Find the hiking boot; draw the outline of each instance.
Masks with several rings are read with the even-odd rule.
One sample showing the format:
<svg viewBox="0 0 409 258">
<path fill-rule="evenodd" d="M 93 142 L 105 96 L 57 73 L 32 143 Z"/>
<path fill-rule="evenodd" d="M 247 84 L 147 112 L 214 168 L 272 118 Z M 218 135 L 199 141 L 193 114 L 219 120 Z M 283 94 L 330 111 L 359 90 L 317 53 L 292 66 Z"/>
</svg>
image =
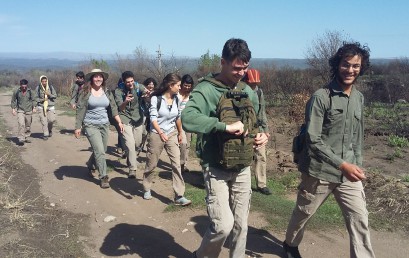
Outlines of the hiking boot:
<svg viewBox="0 0 409 258">
<path fill-rule="evenodd" d="M 152 199 L 151 191 L 146 191 L 144 194 L 143 199 L 148 200 Z"/>
<path fill-rule="evenodd" d="M 108 180 L 108 176 L 104 176 L 106 177 L 101 178 L 101 188 L 106 189 L 106 188 L 110 188 L 109 182 Z"/>
<path fill-rule="evenodd" d="M 271 195 L 272 193 L 269 188 L 265 187 L 261 188 L 257 188 L 257 190 L 261 193 L 265 195 Z"/>
<path fill-rule="evenodd" d="M 289 246 L 284 240 L 283 244 L 283 248 L 285 253 L 284 257 L 287 258 L 301 258 L 301 256 L 298 249 L 298 245 L 297 247 L 293 247 Z"/>
<path fill-rule="evenodd" d="M 129 179 L 133 179 L 136 178 L 136 170 L 130 170 L 128 176 Z"/>
<path fill-rule="evenodd" d="M 176 199 L 175 200 L 175 205 L 180 206 L 186 206 L 191 204 L 191 200 L 189 200 L 186 198 L 182 196 L 183 197 L 180 197 Z"/>
</svg>

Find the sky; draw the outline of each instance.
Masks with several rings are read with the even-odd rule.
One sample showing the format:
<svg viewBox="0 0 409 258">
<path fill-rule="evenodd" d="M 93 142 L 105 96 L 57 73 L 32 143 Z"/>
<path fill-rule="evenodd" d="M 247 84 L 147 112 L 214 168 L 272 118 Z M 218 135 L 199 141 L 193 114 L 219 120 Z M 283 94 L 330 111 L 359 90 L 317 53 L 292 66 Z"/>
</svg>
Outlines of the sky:
<svg viewBox="0 0 409 258">
<path fill-rule="evenodd" d="M 341 1 L 325 0 L 253 0 L 209 0 L 205 1 L 193 0 L 119 0 L 115 1 L 103 0 L 0 0 L 0 52 L 6 53 L 17 52 L 41 53 L 46 52 L 70 52 L 125 55 L 133 53 L 138 47 L 153 55 L 160 45 L 163 57 L 170 56 L 199 57 L 208 51 L 212 54 L 220 55 L 225 41 L 232 37 L 246 39 L 253 57 L 260 58 L 305 58 L 307 50 L 314 40 L 323 36 L 326 31 L 337 31 L 356 41 L 369 46 L 372 58 L 396 58 L 409 57 L 409 0 L 345 0 Z"/>
</svg>

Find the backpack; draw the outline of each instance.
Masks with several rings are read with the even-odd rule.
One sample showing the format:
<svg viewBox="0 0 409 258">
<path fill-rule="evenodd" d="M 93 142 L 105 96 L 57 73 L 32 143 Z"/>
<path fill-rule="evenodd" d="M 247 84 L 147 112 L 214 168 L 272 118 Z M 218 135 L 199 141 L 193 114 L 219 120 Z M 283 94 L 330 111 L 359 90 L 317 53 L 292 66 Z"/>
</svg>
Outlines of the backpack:
<svg viewBox="0 0 409 258">
<path fill-rule="evenodd" d="M 302 166 L 304 160 L 307 156 L 307 147 L 306 142 L 307 126 L 305 121 L 300 127 L 298 134 L 293 138 L 292 148 L 293 156 L 293 162 L 299 165 L 300 166 Z M 332 107 L 332 90 L 330 90 L 327 86 L 325 89 L 330 101 L 330 106 L 328 110 L 327 111 L 331 109 Z"/>
<path fill-rule="evenodd" d="M 249 131 L 247 136 L 242 135 L 238 136 L 225 132 L 221 132 L 217 133 L 220 153 L 220 161 L 219 161 L 223 168 L 230 169 L 239 170 L 251 165 L 253 161 L 254 151 L 253 147 L 255 134 L 259 133 L 257 116 L 252 102 L 249 97 L 247 92 L 243 91 L 246 86 L 245 84 L 239 84 L 236 89 L 229 90 L 222 95 L 217 106 L 217 114 L 219 121 L 227 124 L 231 124 L 240 120 L 244 125 L 244 132 Z"/>
</svg>

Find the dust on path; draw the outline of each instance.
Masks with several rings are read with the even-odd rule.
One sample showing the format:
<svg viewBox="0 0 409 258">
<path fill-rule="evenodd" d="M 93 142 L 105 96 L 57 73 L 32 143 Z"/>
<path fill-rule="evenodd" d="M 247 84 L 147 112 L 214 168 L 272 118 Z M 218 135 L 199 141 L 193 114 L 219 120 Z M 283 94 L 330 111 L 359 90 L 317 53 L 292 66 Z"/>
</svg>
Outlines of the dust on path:
<svg viewBox="0 0 409 258">
<path fill-rule="evenodd" d="M 59 208 L 88 215 L 90 227 L 89 235 L 82 238 L 87 254 L 91 257 L 114 256 L 147 257 L 191 257 L 191 252 L 198 247 L 208 224 L 206 210 L 195 210 L 188 207 L 176 212 L 164 213 L 164 209 L 173 200 L 173 194 L 171 178 L 166 170 L 169 160 L 164 151 L 159 169 L 160 174 L 153 185 L 153 199 L 149 201 L 142 200 L 142 170 L 144 166 L 145 154 L 141 152 L 140 163 L 136 180 L 127 179 L 125 161 L 119 159 L 114 150 L 117 136 L 115 132 L 110 133 L 108 153 L 107 159 L 116 170 L 109 172 L 111 189 L 101 189 L 97 180 L 88 178 L 85 164 L 90 154 L 87 138 L 76 139 L 73 135 L 74 117 L 58 115 L 53 135 L 47 142 L 41 139 L 42 134 L 38 116 L 34 114 L 32 128 L 32 142 L 21 148 L 22 160 L 38 171 L 42 193 Z M 300 247 L 301 253 L 306 257 L 335 257 L 349 257 L 349 244 L 347 231 L 327 232 L 321 233 L 307 232 L 304 240 Z M 249 222 L 249 232 L 247 244 L 248 254 L 252 257 L 281 257 L 281 241 L 284 237 L 284 232 L 276 232 L 260 230 L 265 224 L 261 214 L 251 212 Z M 372 231 L 372 241 L 377 257 L 400 257 L 409 250 L 409 240 L 398 233 L 389 233 Z M 11 114 L 9 94 L 0 94 L 0 111 L 13 135 L 17 134 L 17 120 Z M 107 215 L 115 216 L 116 220 L 108 223 L 103 221 Z M 228 257 L 228 250 L 224 248 L 220 257 Z"/>
</svg>

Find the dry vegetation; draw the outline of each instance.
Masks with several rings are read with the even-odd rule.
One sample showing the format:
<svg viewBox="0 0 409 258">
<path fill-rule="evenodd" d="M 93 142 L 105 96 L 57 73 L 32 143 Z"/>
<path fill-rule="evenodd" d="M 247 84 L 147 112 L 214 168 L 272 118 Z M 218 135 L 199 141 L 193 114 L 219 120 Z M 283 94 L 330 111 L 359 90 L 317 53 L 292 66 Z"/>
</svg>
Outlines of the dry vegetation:
<svg viewBox="0 0 409 258">
<path fill-rule="evenodd" d="M 0 224 L 2 234 L 0 238 L 0 257 L 61 257 L 69 255 L 75 257 L 84 256 L 83 247 L 78 241 L 79 235 L 86 235 L 87 218 L 82 215 L 74 214 L 51 206 L 45 197 L 41 195 L 37 178 L 37 172 L 31 167 L 20 162 L 20 155 L 19 150 L 7 139 L 7 130 L 3 127 L 5 122 L 1 120 L 0 135 Z"/>
</svg>

